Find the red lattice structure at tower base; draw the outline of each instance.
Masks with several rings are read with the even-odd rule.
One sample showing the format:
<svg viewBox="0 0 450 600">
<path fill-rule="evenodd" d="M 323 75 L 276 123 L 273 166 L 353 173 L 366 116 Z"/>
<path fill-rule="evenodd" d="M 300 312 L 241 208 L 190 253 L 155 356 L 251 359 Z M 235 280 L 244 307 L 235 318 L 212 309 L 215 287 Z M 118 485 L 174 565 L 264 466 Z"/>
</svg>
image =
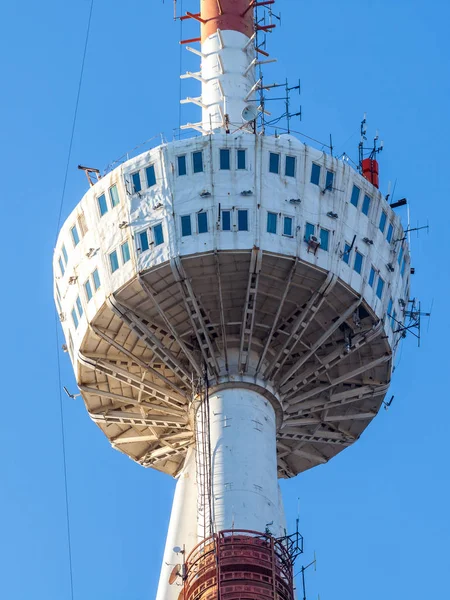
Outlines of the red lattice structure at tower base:
<svg viewBox="0 0 450 600">
<path fill-rule="evenodd" d="M 208 538 L 195 547 L 186 560 L 184 588 L 181 597 L 185 600 L 294 600 L 293 562 L 289 553 L 283 543 L 270 535 L 246 530 L 225 530 Z"/>
</svg>

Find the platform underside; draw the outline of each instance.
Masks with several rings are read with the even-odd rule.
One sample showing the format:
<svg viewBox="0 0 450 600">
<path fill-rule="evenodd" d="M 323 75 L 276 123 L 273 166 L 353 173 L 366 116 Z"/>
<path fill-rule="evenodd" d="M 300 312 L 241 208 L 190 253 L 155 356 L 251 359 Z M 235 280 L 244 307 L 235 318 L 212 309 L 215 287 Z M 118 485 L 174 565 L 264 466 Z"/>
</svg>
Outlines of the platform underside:
<svg viewBox="0 0 450 600">
<path fill-rule="evenodd" d="M 210 253 L 180 258 L 142 273 L 109 299 L 97 316 L 81 345 L 78 361 L 78 383 L 90 415 L 115 447 L 143 465 L 176 475 L 182 466 L 187 448 L 194 443 L 191 402 L 206 365 L 210 388 L 228 383 L 265 386 L 267 394 L 278 407 L 278 465 L 280 477 L 289 477 L 327 461 L 356 440 L 379 410 L 391 378 L 391 350 L 383 328 L 366 303 L 336 277 L 301 261 L 255 250 Z"/>
</svg>

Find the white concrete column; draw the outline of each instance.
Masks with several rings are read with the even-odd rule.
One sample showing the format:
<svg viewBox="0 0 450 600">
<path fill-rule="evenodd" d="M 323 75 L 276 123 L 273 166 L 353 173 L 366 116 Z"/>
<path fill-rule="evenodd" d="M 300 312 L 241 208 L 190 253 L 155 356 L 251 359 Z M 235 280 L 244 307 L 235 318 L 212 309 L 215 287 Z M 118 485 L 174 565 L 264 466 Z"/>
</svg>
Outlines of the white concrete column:
<svg viewBox="0 0 450 600">
<path fill-rule="evenodd" d="M 228 388 L 210 395 L 210 435 L 213 519 L 216 532 L 226 529 L 248 529 L 265 532 L 266 525 L 275 536 L 282 534 L 281 530 L 276 451 L 276 421 L 274 409 L 268 400 L 255 391 L 239 388 Z"/>
<path fill-rule="evenodd" d="M 180 585 L 181 579 L 169 586 L 169 578 L 173 569 L 174 565 L 183 563 L 183 555 L 174 553 L 173 548 L 177 546 L 184 548 L 187 556 L 197 543 L 197 495 L 195 461 L 195 449 L 189 449 L 184 466 L 176 485 L 170 520 L 156 600 L 178 600 L 181 589 Z"/>
</svg>

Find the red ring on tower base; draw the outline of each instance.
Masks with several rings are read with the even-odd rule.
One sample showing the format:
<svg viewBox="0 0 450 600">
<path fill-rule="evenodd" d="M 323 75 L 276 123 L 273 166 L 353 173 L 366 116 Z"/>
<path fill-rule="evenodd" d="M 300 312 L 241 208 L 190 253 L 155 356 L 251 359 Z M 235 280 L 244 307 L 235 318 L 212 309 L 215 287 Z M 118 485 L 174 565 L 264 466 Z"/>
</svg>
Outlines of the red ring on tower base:
<svg viewBox="0 0 450 600">
<path fill-rule="evenodd" d="M 184 600 L 275 600 L 294 600 L 293 567 L 291 556 L 284 545 L 270 535 L 246 530 L 226 530 L 214 535 L 197 545 L 186 559 L 184 587 Z"/>
</svg>

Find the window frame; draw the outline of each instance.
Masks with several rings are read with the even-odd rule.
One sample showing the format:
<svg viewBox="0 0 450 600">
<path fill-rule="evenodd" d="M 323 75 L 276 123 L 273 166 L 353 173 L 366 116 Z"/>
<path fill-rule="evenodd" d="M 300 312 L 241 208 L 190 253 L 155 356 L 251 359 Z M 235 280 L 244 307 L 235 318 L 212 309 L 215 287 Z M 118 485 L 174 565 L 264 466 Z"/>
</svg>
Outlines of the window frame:
<svg viewBox="0 0 450 600">
<path fill-rule="evenodd" d="M 378 228 L 384 236 L 386 229 L 386 225 L 388 220 L 388 216 L 386 210 L 382 209 L 379 222 Z"/>
<path fill-rule="evenodd" d="M 364 196 L 361 211 L 365 216 L 369 217 L 370 207 L 371 207 L 372 199 L 370 195 L 365 193 Z"/>
<path fill-rule="evenodd" d="M 390 243 L 391 243 L 394 232 L 394 226 L 392 222 L 390 220 L 388 227 L 386 238 L 387 242 Z"/>
<path fill-rule="evenodd" d="M 361 188 L 360 188 L 355 184 L 353 184 L 350 200 L 350 204 L 356 208 L 357 210 L 359 206 L 360 197 L 361 193 Z M 354 201 L 355 190 L 357 190 L 356 204 Z"/>
<path fill-rule="evenodd" d="M 118 259 L 117 249 L 115 249 L 108 254 L 109 264 L 111 274 L 115 273 L 120 268 L 119 257 Z M 113 264 L 113 255 L 114 257 L 114 265 Z M 115 265 L 116 265 L 114 269 L 113 266 Z"/>
<path fill-rule="evenodd" d="M 247 155 L 246 157 L 247 152 L 246 149 L 238 148 L 236 154 L 236 164 L 237 170 L 247 170 Z M 242 156 L 243 154 L 244 160 L 244 167 L 240 166 L 240 162 L 239 157 Z"/>
<path fill-rule="evenodd" d="M 184 215 L 180 215 L 180 225 L 181 237 L 187 237 L 192 236 L 192 225 L 191 214 L 188 214 Z M 183 223 L 185 222 L 189 223 L 189 233 L 184 233 L 184 227 Z"/>
<path fill-rule="evenodd" d="M 221 231 L 228 232 L 233 230 L 233 210 L 229 208 L 221 209 L 220 217 L 221 223 Z M 229 218 L 229 228 L 224 228 L 224 216 L 225 212 Z"/>
<path fill-rule="evenodd" d="M 141 179 L 140 170 L 137 170 L 130 174 L 131 183 L 132 187 L 132 194 L 137 194 L 141 192 L 142 190 L 142 183 Z M 140 189 L 137 189 L 135 178 L 137 175 L 138 184 L 138 188 Z"/>
<path fill-rule="evenodd" d="M 99 216 L 101 218 L 106 214 L 107 214 L 109 209 L 108 204 L 106 198 L 106 194 L 104 191 L 103 193 L 96 197 Z M 103 199 L 103 202 L 101 202 L 101 199 Z"/>
<path fill-rule="evenodd" d="M 318 163 L 312 162 L 311 164 L 310 183 L 317 186 L 320 186 L 321 172 L 322 167 Z M 317 173 L 317 178 L 312 176 Z"/>
<path fill-rule="evenodd" d="M 136 250 L 137 250 L 139 254 L 146 252 L 150 250 L 150 245 L 149 232 L 148 228 L 146 228 L 137 232 L 136 233 L 136 238 L 139 242 L 139 248 L 136 244 Z M 142 243 L 145 239 L 147 241 L 143 243 Z M 146 245 L 146 248 L 142 247 Z"/>
<path fill-rule="evenodd" d="M 344 250 L 342 255 L 342 259 L 344 263 L 350 266 L 350 260 L 352 252 L 352 244 L 346 241 L 344 243 Z"/>
<path fill-rule="evenodd" d="M 145 167 L 145 173 L 146 185 L 147 189 L 151 188 L 157 185 L 156 171 L 155 164 L 156 163 L 152 163 Z M 150 180 L 155 182 L 151 183 L 150 184 L 149 177 L 149 171 L 151 174 Z"/>
<path fill-rule="evenodd" d="M 237 212 L 237 230 L 240 231 L 249 231 L 249 213 L 248 209 L 239 209 L 238 207 Z M 241 213 L 245 213 L 245 223 L 246 227 L 245 228 L 241 228 L 240 217 Z"/>
<path fill-rule="evenodd" d="M 377 272 L 373 265 L 371 265 L 371 268 L 369 273 L 368 284 L 372 289 L 374 289 Z"/>
<path fill-rule="evenodd" d="M 92 299 L 94 294 L 93 294 L 91 282 L 91 278 L 90 277 L 84 282 L 83 286 L 87 303 L 89 303 L 91 299 Z"/>
<path fill-rule="evenodd" d="M 296 177 L 297 161 L 297 157 L 292 155 L 286 155 L 285 158 L 285 169 L 284 171 L 285 177 L 289 177 L 294 178 Z M 292 170 L 292 174 L 288 172 L 288 159 L 292 161 L 293 168 Z"/>
<path fill-rule="evenodd" d="M 94 286 L 95 293 L 96 292 L 101 288 L 101 279 L 99 273 L 98 268 L 95 268 L 91 275 Z M 98 286 L 97 283 L 97 279 L 98 281 Z M 97 278 L 96 276 L 97 273 Z"/>
<path fill-rule="evenodd" d="M 269 151 L 269 173 L 277 175 L 281 175 L 280 174 L 281 154 L 279 153 Z M 272 168 L 274 166 L 273 161 L 272 163 L 273 159 L 276 159 L 276 163 L 277 169 L 275 172 Z"/>
<path fill-rule="evenodd" d="M 180 177 L 188 175 L 187 170 L 187 157 L 186 153 L 181 155 L 177 155 L 177 176 Z M 184 171 L 182 174 L 180 171 L 180 159 L 183 159 L 184 165 Z"/>
<path fill-rule="evenodd" d="M 309 243 L 311 235 L 315 236 L 316 234 L 316 225 L 309 222 L 305 222 L 305 227 L 304 240 L 308 243 Z M 310 233 L 307 232 L 310 231 Z"/>
<path fill-rule="evenodd" d="M 357 274 L 362 275 L 363 268 L 364 262 L 364 255 L 356 249 L 355 250 L 353 262 L 353 269 Z M 358 264 L 359 270 L 357 267 L 357 262 L 358 260 Z"/>
<path fill-rule="evenodd" d="M 231 149 L 229 148 L 220 148 L 219 151 L 219 170 L 224 171 L 230 171 L 231 169 Z"/>
<path fill-rule="evenodd" d="M 376 289 L 376 295 L 381 301 L 383 296 L 384 291 L 385 283 L 384 279 L 380 276 L 378 278 Z M 381 283 L 381 287 L 380 285 Z"/>
<path fill-rule="evenodd" d="M 294 236 L 294 217 L 293 217 L 289 215 L 282 215 L 282 235 L 285 237 L 289 238 L 293 238 Z M 286 233 L 286 221 L 289 220 L 290 222 L 290 229 L 291 233 Z"/>
<path fill-rule="evenodd" d="M 192 162 L 193 174 L 197 174 L 205 172 L 204 171 L 204 165 L 203 150 L 196 150 L 198 151 L 193 151 L 191 154 Z M 201 169 L 198 169 L 198 167 L 196 167 L 196 157 L 197 157 L 200 156 L 200 163 Z"/>
<path fill-rule="evenodd" d="M 327 229 L 322 227 L 319 227 L 319 234 L 320 244 L 319 249 L 321 249 L 328 252 L 329 251 L 330 243 L 330 230 Z M 326 239 L 326 244 L 322 243 L 323 238 L 322 234 L 326 234 L 326 236 L 324 236 L 325 241 Z"/>
<path fill-rule="evenodd" d="M 80 243 L 81 239 L 77 228 L 77 224 L 75 223 L 70 229 L 70 231 L 74 248 Z"/>
<path fill-rule="evenodd" d="M 108 191 L 110 200 L 111 209 L 113 209 L 120 204 L 120 197 L 118 189 L 117 184 L 112 184 L 114 185 L 110 186 Z M 112 190 L 115 189 L 116 195 L 116 199 L 115 201 L 113 195 Z"/>
<path fill-rule="evenodd" d="M 123 265 L 130 261 L 131 259 L 131 252 L 129 242 L 128 240 L 127 240 L 120 245 L 121 254 L 122 264 Z"/>
<path fill-rule="evenodd" d="M 267 211 L 266 232 L 273 235 L 277 235 L 278 229 L 278 213 L 271 211 Z M 276 231 L 271 231 L 272 228 L 270 226 L 272 220 L 273 222 L 273 218 L 274 216 L 275 230 Z"/>
<path fill-rule="evenodd" d="M 203 210 L 196 213 L 196 218 L 197 234 L 205 234 L 209 232 L 208 215 L 208 211 L 203 211 Z M 200 221 L 200 217 L 202 216 L 205 215 L 205 221 L 204 225 L 206 225 L 206 227 L 204 230 L 200 231 L 201 227 Z M 203 226 L 202 224 L 202 228 L 203 230 Z"/>
<path fill-rule="evenodd" d="M 325 186 L 324 191 L 333 191 L 334 187 L 333 188 L 335 176 L 335 172 L 331 170 L 327 169 L 326 170 Z M 329 182 L 329 176 L 331 176 L 331 182 Z"/>
<path fill-rule="evenodd" d="M 162 221 L 155 223 L 152 227 L 152 234 L 154 247 L 156 247 L 164 244 L 165 242 L 164 230 Z"/>
</svg>

